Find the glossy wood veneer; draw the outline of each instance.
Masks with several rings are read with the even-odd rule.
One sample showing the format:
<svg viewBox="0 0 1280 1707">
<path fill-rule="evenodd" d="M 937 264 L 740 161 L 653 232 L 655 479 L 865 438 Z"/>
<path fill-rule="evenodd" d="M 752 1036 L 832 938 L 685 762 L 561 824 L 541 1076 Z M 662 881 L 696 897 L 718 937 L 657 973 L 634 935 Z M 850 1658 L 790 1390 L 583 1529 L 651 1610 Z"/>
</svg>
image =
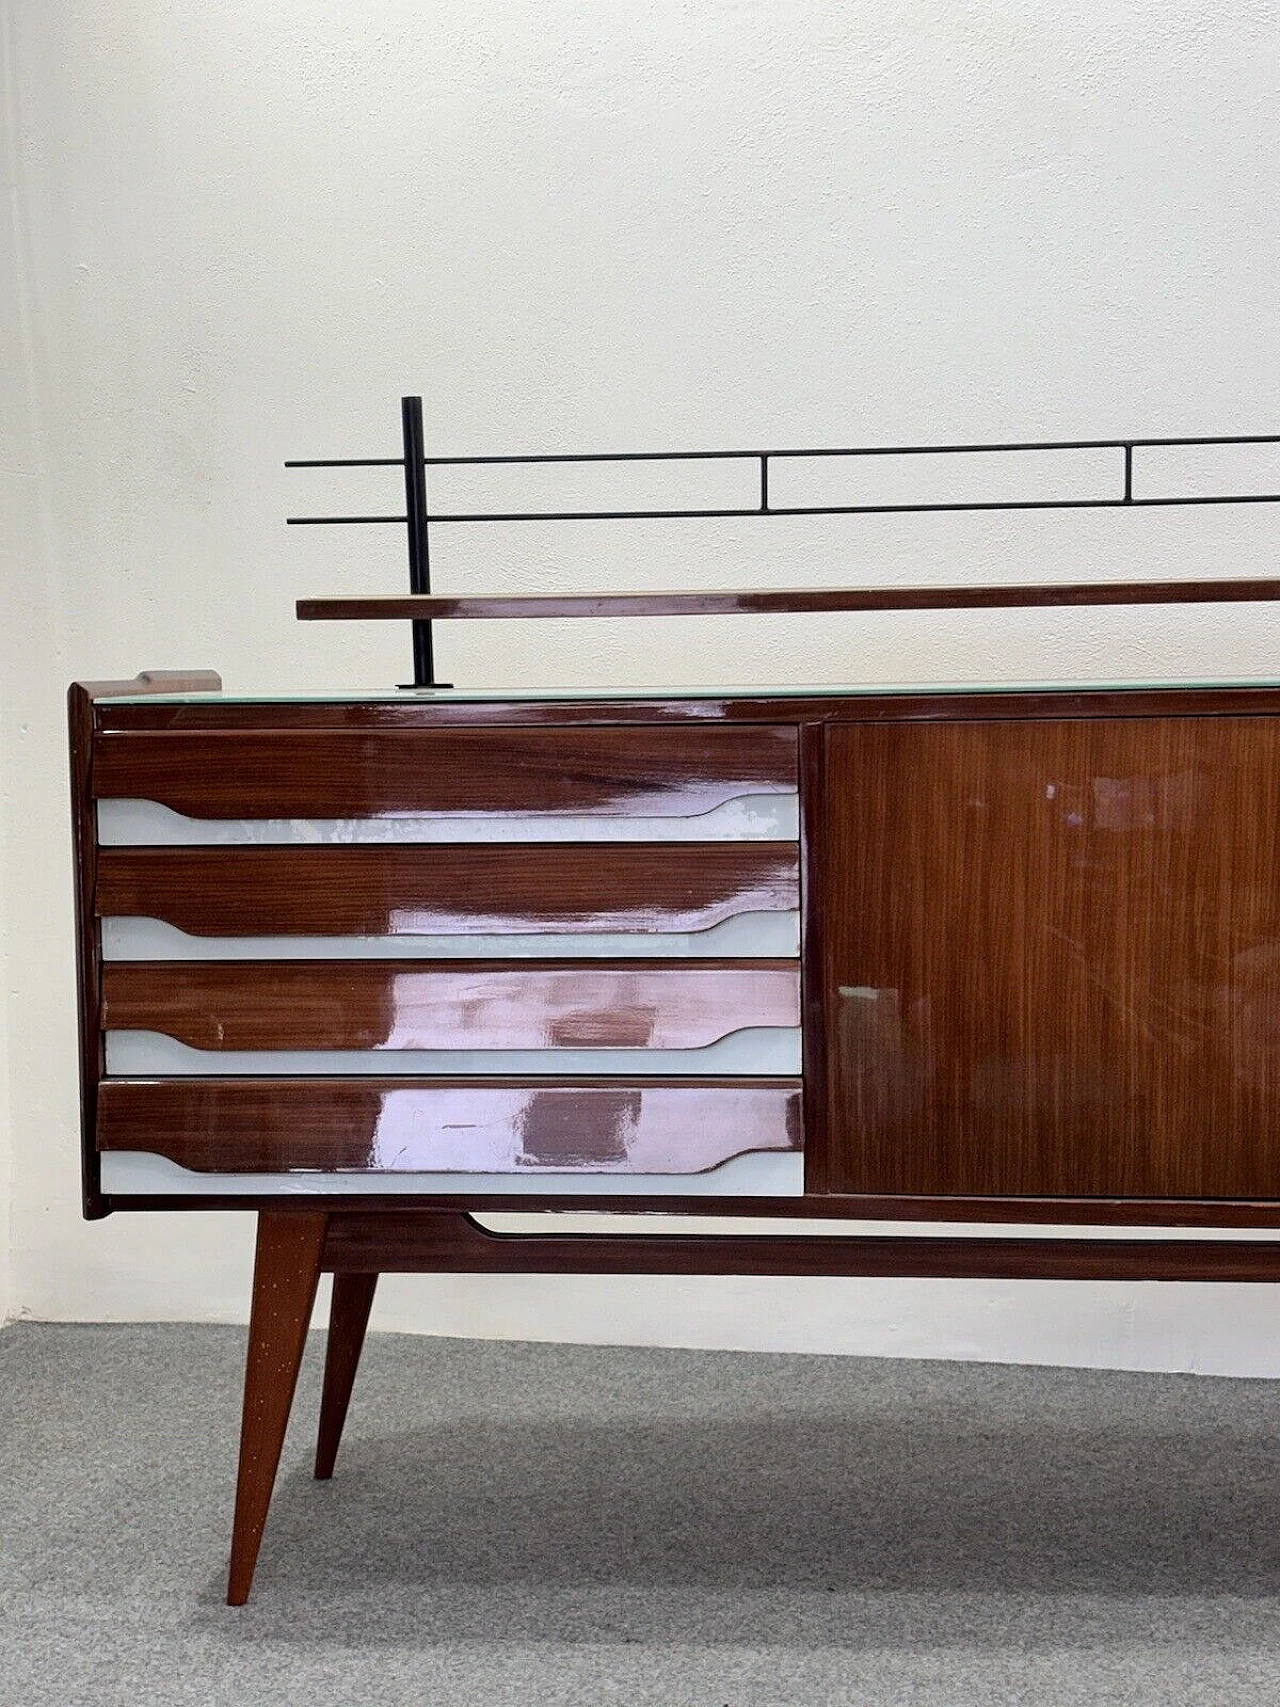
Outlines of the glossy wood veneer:
<svg viewBox="0 0 1280 1707">
<path fill-rule="evenodd" d="M 826 732 L 819 881 L 825 946 L 821 971 L 828 1087 L 820 1151 L 826 1190 L 876 1193 L 1223 1198 L 1280 1198 L 1280 724 L 1271 719 L 1225 718 L 834 728 Z"/>
<path fill-rule="evenodd" d="M 603 1048 L 700 1048 L 747 1027 L 793 1027 L 799 1024 L 799 968 L 797 962 L 633 962 L 405 963 L 350 961 L 108 962 L 103 969 L 103 1029 L 157 1031 L 201 1050 L 361 1050 Z"/>
<path fill-rule="evenodd" d="M 798 905 L 798 855 L 793 843 L 675 843 L 474 844 L 240 847 L 104 848 L 98 852 L 96 908 L 100 917 L 154 917 L 195 935 L 412 935 L 480 930 L 491 932 L 610 930 L 697 931 L 746 912 L 794 910 Z"/>
<path fill-rule="evenodd" d="M 680 730 L 669 726 L 603 728 L 339 731 L 262 730 L 105 734 L 96 743 L 92 779 L 95 798 L 147 799 L 199 818 L 391 816 L 436 813 L 602 812 L 606 814 L 696 816 L 746 794 L 791 792 L 796 788 L 796 736 L 783 727 L 713 726 Z"/>
<path fill-rule="evenodd" d="M 801 1146 L 800 1087 L 797 1080 L 565 1080 L 531 1083 L 510 1079 L 246 1079 L 106 1080 L 98 1088 L 97 1135 L 98 1149 L 154 1152 L 195 1171 L 286 1172 L 293 1170 L 358 1170 L 370 1172 L 523 1172 L 531 1170 L 665 1174 L 700 1173 L 738 1155 L 760 1150 L 795 1150 Z"/>
</svg>

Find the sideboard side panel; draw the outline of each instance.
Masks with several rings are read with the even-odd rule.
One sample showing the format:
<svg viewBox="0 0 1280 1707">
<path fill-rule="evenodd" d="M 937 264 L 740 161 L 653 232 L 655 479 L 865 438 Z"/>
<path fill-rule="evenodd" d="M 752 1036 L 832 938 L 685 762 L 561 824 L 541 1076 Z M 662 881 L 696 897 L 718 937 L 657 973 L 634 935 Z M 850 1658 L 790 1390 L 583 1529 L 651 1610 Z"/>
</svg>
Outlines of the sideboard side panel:
<svg viewBox="0 0 1280 1707">
<path fill-rule="evenodd" d="M 72 684 L 68 694 L 69 758 L 72 822 L 77 981 L 77 1004 L 81 1126 L 82 1212 L 87 1219 L 98 1219 L 108 1213 L 102 1195 L 96 1136 L 98 1085 L 104 1070 L 104 1048 L 100 1017 L 101 997 L 101 926 L 95 910 L 97 838 L 91 787 L 91 762 L 93 739 L 93 699 L 84 684 Z"/>
<path fill-rule="evenodd" d="M 210 671 L 143 672 L 131 681 L 78 681 L 69 685 L 67 700 L 76 954 L 78 1043 L 81 1122 L 82 1212 L 87 1219 L 99 1219 L 111 1212 L 102 1190 L 96 1138 L 98 1086 L 104 1072 L 104 1043 L 101 1025 L 102 930 L 95 906 L 98 846 L 93 773 L 97 747 L 98 707 L 114 697 L 189 692 L 217 692 L 221 687 L 221 677 Z"/>
</svg>

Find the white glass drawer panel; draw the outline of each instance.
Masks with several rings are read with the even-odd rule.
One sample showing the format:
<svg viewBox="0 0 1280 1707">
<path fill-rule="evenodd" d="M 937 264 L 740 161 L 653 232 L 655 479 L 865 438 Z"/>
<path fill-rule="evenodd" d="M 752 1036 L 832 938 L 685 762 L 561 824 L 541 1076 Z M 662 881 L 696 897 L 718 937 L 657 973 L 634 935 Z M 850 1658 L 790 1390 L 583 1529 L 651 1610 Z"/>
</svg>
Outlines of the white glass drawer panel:
<svg viewBox="0 0 1280 1707">
<path fill-rule="evenodd" d="M 562 1173 L 540 1167 L 535 1174 L 388 1173 L 296 1171 L 282 1174 L 195 1172 L 154 1153 L 111 1150 L 101 1155 L 101 1187 L 105 1194 L 188 1196 L 296 1197 L 301 1195 L 358 1196 L 449 1195 L 453 1196 L 702 1197 L 774 1198 L 803 1196 L 804 1164 L 801 1151 L 757 1152 L 737 1156 L 704 1173 L 676 1175 Z"/>
<path fill-rule="evenodd" d="M 798 1076 L 801 1070 L 801 1036 L 799 1028 L 746 1028 L 699 1048 L 561 1048 L 510 1050 L 286 1050 L 222 1051 L 196 1049 L 163 1034 L 149 1031 L 109 1031 L 106 1035 L 106 1070 L 113 1076 L 207 1077 L 250 1074 L 284 1076 L 413 1074 L 437 1077 L 545 1074 L 558 1077 L 617 1075 L 696 1076 Z"/>
<path fill-rule="evenodd" d="M 189 935 L 162 921 L 145 918 L 103 918 L 102 951 L 105 960 L 366 959 L 484 959 L 797 957 L 800 927 L 798 911 L 739 913 L 704 930 L 689 932 L 595 932 L 365 936 L 204 937 Z"/>
<path fill-rule="evenodd" d="M 190 818 L 158 803 L 141 800 L 102 800 L 97 806 L 99 841 L 102 846 L 283 845 L 422 843 L 708 841 L 797 841 L 799 832 L 797 796 L 793 793 L 740 796 L 697 816 L 625 816 L 600 813 L 505 813 L 484 816 L 429 814 L 340 819 L 261 819 L 213 820 Z"/>
</svg>

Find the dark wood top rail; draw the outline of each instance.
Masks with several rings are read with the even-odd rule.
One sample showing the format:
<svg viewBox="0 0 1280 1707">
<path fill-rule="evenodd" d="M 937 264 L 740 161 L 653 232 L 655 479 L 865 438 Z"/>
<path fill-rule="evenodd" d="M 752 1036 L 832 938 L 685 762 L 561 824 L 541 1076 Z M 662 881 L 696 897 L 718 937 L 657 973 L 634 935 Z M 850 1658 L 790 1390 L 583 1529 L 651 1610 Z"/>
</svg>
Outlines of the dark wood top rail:
<svg viewBox="0 0 1280 1707">
<path fill-rule="evenodd" d="M 957 587 L 894 587 L 841 589 L 702 591 L 654 591 L 596 594 L 467 596 L 419 595 L 303 598 L 296 603 L 300 620 L 372 620 L 580 618 L 859 612 L 898 610 L 949 610 L 1272 601 L 1280 598 L 1280 578 L 1161 582 L 1117 582 Z"/>
</svg>

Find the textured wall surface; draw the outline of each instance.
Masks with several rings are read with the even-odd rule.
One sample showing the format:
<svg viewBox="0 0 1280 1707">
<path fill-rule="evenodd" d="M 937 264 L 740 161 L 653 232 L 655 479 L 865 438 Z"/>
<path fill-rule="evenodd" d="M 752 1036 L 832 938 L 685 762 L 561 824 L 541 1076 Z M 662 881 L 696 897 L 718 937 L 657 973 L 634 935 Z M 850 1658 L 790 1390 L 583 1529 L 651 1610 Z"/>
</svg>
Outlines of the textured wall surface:
<svg viewBox="0 0 1280 1707">
<path fill-rule="evenodd" d="M 249 1276 L 247 1218 L 78 1221 L 69 863 L 62 700 L 67 679 L 177 666 L 219 667 L 229 688 L 388 685 L 406 673 L 404 635 L 292 623 L 299 593 L 398 589 L 402 540 L 383 530 L 284 530 L 287 512 L 385 506 L 395 479 L 285 474 L 284 456 L 395 454 L 398 395 L 421 390 L 436 453 L 1263 432 L 1278 425 L 1277 6 L 1258 0 L 1015 0 L 978 7 L 928 0 L 580 4 L 577 0 L 371 0 L 355 9 L 323 1 L 1 0 L 6 204 L 0 320 L 0 506 L 4 962 L 11 1090 L 0 1116 L 13 1156 L 13 1304 L 42 1316 L 237 1316 Z M 381 1322 L 430 1329 L 1280 1371 L 1273 1305 L 1264 1292 L 978 1285 L 455 1280 L 388 1286 Z M 598 625 L 491 626 L 442 635 L 444 673 L 465 684 L 1258 677 L 1276 668 L 1280 611 L 1225 607 Z M 1278 516 L 1247 507 L 1182 511 L 441 529 L 434 562 L 442 590 L 551 588 L 1269 571 Z"/>
</svg>

